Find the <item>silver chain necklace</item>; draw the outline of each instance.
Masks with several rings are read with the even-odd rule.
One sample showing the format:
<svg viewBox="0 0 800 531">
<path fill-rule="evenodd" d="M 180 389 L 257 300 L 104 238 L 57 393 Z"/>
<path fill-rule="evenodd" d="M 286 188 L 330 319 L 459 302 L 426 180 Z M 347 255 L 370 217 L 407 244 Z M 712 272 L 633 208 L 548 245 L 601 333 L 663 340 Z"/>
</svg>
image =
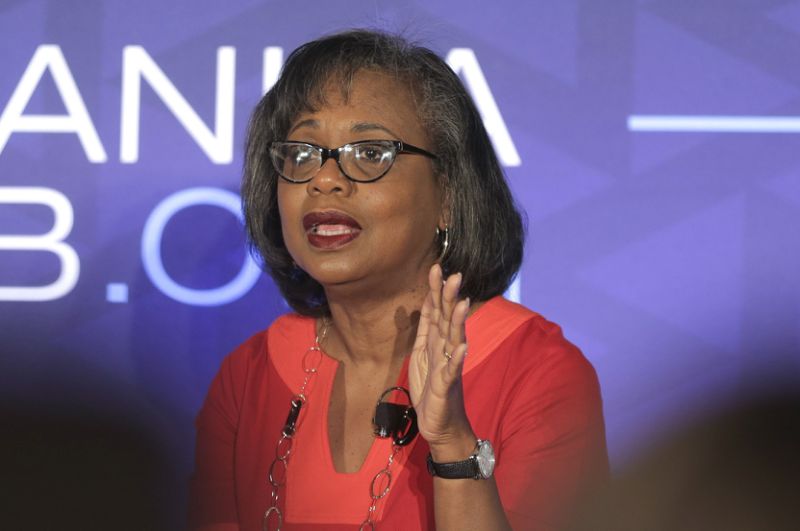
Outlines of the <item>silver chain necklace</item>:
<svg viewBox="0 0 800 531">
<path fill-rule="evenodd" d="M 318 372 L 323 356 L 320 344 L 325 339 L 328 329 L 328 322 L 324 320 L 321 334 L 316 336 L 314 344 L 305 353 L 302 359 L 302 366 L 305 376 L 299 391 L 292 397 L 288 416 L 276 446 L 274 459 L 269 467 L 268 480 L 271 487 L 271 501 L 263 516 L 262 531 L 276 530 L 281 531 L 283 523 L 283 513 L 279 507 L 279 492 L 286 484 L 289 459 L 292 451 L 294 438 L 299 424 L 301 411 L 307 400 L 306 388 Z M 359 531 L 373 531 L 377 528 L 374 518 L 379 500 L 388 495 L 392 482 L 391 466 L 407 441 L 401 445 L 393 440 L 392 449 L 386 466 L 375 474 L 371 480 L 369 492 L 371 502 L 365 519 L 360 526 Z"/>
</svg>

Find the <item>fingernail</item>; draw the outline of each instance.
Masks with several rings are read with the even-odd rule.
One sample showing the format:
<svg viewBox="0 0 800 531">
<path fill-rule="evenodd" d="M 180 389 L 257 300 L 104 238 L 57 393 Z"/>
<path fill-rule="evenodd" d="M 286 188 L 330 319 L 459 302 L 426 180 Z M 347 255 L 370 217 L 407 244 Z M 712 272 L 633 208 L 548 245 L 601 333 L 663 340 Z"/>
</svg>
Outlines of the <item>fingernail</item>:
<svg viewBox="0 0 800 531">
<path fill-rule="evenodd" d="M 471 301 L 469 297 L 468 297 L 464 300 L 466 300 L 466 305 L 467 309 L 469 309 L 471 304 Z"/>
</svg>

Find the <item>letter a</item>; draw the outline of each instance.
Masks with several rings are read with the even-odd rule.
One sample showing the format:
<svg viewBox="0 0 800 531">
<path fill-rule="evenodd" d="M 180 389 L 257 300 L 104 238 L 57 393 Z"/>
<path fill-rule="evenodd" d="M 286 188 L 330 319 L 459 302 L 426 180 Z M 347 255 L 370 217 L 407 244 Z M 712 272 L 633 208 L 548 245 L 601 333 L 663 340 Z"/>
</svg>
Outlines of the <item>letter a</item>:
<svg viewBox="0 0 800 531">
<path fill-rule="evenodd" d="M 104 163 L 108 158 L 59 45 L 40 45 L 35 52 L 27 68 L 21 78 L 0 118 L 0 155 L 13 132 L 64 133 L 76 133 L 89 161 L 93 163 Z M 49 69 L 67 112 L 67 115 L 22 115 L 36 89 L 46 69 Z"/>
<path fill-rule="evenodd" d="M 469 90 L 481 116 L 485 127 L 492 141 L 500 162 L 505 166 L 521 166 L 521 160 L 484 75 L 472 49 L 468 48 L 455 48 L 450 51 L 445 61 L 456 74 L 462 74 L 466 86 Z"/>
</svg>

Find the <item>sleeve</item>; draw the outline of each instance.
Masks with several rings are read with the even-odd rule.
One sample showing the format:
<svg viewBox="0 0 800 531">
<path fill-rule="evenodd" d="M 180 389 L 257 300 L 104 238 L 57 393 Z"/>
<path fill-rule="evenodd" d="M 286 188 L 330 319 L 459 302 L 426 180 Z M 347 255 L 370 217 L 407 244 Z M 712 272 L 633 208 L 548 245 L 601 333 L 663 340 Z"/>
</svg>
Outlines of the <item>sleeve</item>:
<svg viewBox="0 0 800 531">
<path fill-rule="evenodd" d="M 533 343 L 529 339 L 515 346 L 526 351 L 525 356 L 539 360 L 527 370 L 519 373 L 514 384 L 518 387 L 510 398 L 501 432 L 496 478 L 502 502 L 513 529 L 541 531 L 559 529 L 568 510 L 586 491 L 607 480 L 609 473 L 600 391 L 595 371 L 577 348 L 563 338 L 559 327 L 548 323 L 550 327 L 539 330 Z"/>
<path fill-rule="evenodd" d="M 248 361 L 254 345 L 252 339 L 225 358 L 218 373 L 213 380 L 205 400 L 195 421 L 196 431 L 195 466 L 190 483 L 189 516 L 189 529 L 208 531 L 239 531 L 235 494 L 234 471 L 234 456 L 240 409 L 248 372 Z"/>
</svg>

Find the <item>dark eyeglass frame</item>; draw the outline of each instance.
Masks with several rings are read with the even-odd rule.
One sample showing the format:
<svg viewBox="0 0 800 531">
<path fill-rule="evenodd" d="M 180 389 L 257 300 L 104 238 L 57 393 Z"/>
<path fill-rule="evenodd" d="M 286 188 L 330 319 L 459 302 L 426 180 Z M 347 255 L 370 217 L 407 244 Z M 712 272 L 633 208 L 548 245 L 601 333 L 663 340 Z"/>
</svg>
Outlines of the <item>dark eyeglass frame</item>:
<svg viewBox="0 0 800 531">
<path fill-rule="evenodd" d="M 327 148 L 307 142 L 285 141 L 274 141 L 269 143 L 269 154 L 273 167 L 280 177 L 287 182 L 294 184 L 301 184 L 309 182 L 314 178 L 328 159 L 334 159 L 341 173 L 350 181 L 362 183 L 374 182 L 380 179 L 390 171 L 398 155 L 403 154 L 416 154 L 425 156 L 434 160 L 438 159 L 436 155 L 426 150 L 399 140 L 375 139 L 377 140 L 366 140 L 349 143 L 337 148 Z M 394 151 L 391 162 L 387 168 L 378 176 L 368 179 L 356 179 L 346 173 L 340 162 L 340 154 L 344 151 L 348 151 L 357 146 L 365 144 L 392 144 Z M 296 180 L 283 175 L 272 155 L 273 151 L 277 146 L 294 145 L 305 146 L 315 149 L 320 155 L 320 161 L 319 168 L 307 178 L 302 180 Z"/>
</svg>

